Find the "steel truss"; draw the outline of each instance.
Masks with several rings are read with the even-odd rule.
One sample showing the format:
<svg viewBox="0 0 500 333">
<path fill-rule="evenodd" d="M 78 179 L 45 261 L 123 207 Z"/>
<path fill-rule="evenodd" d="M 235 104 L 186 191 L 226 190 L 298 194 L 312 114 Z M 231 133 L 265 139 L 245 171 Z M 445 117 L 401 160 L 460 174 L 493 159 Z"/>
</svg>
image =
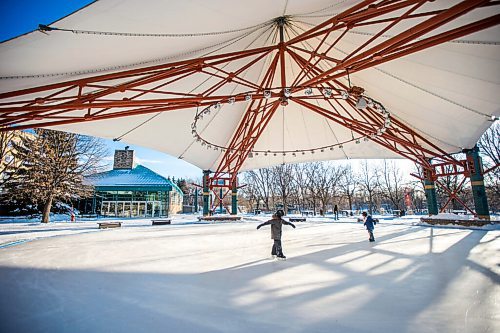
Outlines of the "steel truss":
<svg viewBox="0 0 500 333">
<path fill-rule="evenodd" d="M 500 14 L 447 30 L 446 24 L 480 7 L 500 5 L 495 1 L 465 0 L 455 5 L 432 11 L 421 10 L 428 1 L 416 0 L 366 0 L 310 29 L 285 41 L 285 34 L 292 26 L 288 16 L 275 19 L 280 42 L 271 46 L 192 59 L 63 82 L 0 94 L 0 126 L 2 131 L 44 127 L 195 108 L 202 109 L 215 106 L 219 103 L 248 103 L 246 110 L 228 146 L 224 147 L 222 156 L 210 183 L 210 188 L 220 187 L 220 179 L 229 189 L 249 154 L 254 154 L 254 146 L 279 107 L 294 103 L 347 128 L 359 135 L 357 139 L 370 140 L 438 174 L 430 159 L 438 163 L 454 165 L 458 172 L 466 173 L 466 165 L 441 149 L 423 136 L 396 119 L 392 118 L 380 103 L 369 98 L 367 107 L 359 109 L 355 106 L 360 97 L 366 97 L 362 87 L 349 87 L 340 82 L 340 78 L 499 24 Z M 351 29 L 367 26 L 379 31 L 349 54 L 340 55 L 334 48 Z M 191 79 L 195 76 L 210 79 L 212 84 L 202 92 L 197 94 L 175 91 L 170 86 Z M 396 25 L 419 18 L 419 23 L 392 37 L 380 41 L 379 37 Z M 261 65 L 266 59 L 271 61 L 258 82 L 245 78 L 244 73 L 254 66 Z M 230 95 L 221 93 L 222 88 L 229 86 L 238 87 L 246 92 Z M 286 70 L 287 60 L 301 70 L 292 77 Z M 230 71 L 225 70 L 227 65 L 237 63 L 239 67 Z M 193 127 L 197 139 L 202 139 Z M 132 94 L 124 98 L 123 93 Z"/>
</svg>

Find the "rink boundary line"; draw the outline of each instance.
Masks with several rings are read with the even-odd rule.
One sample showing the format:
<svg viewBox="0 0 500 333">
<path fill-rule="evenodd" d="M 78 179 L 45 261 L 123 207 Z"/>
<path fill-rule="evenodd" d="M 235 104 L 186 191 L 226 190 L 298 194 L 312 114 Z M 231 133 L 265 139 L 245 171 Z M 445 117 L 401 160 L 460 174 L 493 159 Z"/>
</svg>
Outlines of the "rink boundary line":
<svg viewBox="0 0 500 333">
<path fill-rule="evenodd" d="M 102 230 L 98 229 L 95 229 L 97 230 L 92 230 L 81 232 L 71 233 L 67 234 L 53 235 L 45 237 L 37 237 L 29 239 L 25 239 L 6 243 L 0 245 L 0 249 L 11 247 L 34 241 L 48 239 L 57 237 L 70 236 L 79 235 L 83 234 L 97 232 Z"/>
<path fill-rule="evenodd" d="M 0 245 L 0 249 L 6 248 L 21 244 L 29 242 L 35 239 L 21 239 L 23 240 L 19 240 L 10 242 L 3 244 Z"/>
</svg>

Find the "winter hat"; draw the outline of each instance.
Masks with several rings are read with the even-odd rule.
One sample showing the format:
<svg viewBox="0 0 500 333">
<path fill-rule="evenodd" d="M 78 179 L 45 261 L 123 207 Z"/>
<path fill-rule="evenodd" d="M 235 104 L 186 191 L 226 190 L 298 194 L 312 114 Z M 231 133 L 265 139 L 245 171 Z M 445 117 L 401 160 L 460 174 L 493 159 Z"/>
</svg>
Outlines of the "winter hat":
<svg viewBox="0 0 500 333">
<path fill-rule="evenodd" d="M 276 215 L 278 218 L 282 218 L 280 217 L 284 216 L 284 211 L 280 209 L 281 210 L 277 210 Z"/>
</svg>

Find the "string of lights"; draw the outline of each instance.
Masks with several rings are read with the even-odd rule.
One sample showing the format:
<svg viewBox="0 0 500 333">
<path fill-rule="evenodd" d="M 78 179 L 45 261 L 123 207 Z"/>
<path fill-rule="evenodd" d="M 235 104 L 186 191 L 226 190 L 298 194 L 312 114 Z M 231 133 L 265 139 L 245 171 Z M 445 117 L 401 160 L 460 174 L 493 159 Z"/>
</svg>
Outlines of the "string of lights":
<svg viewBox="0 0 500 333">
<path fill-rule="evenodd" d="M 391 115 L 382 104 L 366 96 L 360 95 L 356 102 L 356 108 L 375 112 L 382 115 L 383 122 L 369 133 L 365 135 L 354 136 L 350 139 L 339 142 L 333 144 L 303 149 L 285 150 L 287 149 L 277 150 L 274 149 L 264 150 L 253 149 L 249 151 L 249 157 L 262 155 L 267 156 L 296 156 L 300 155 L 322 153 L 344 148 L 344 145 L 352 143 L 359 144 L 374 139 L 383 135 L 391 125 Z M 191 132 L 196 142 L 206 149 L 223 152 L 229 151 L 234 153 L 237 149 L 212 142 L 204 137 L 198 132 L 199 122 L 208 117 L 215 112 L 217 113 L 221 111 L 225 105 L 233 105 L 237 100 L 252 101 L 254 93 L 245 93 L 243 99 L 239 98 L 241 95 L 232 96 L 227 99 L 216 102 L 202 109 L 197 112 L 191 125 Z M 330 88 L 302 87 L 303 93 L 303 97 L 311 98 L 332 99 L 341 99 L 346 100 L 354 96 L 347 91 L 343 90 L 337 90 Z M 264 91 L 262 95 L 264 99 L 269 99 L 273 97 L 273 91 L 270 89 Z M 283 89 L 285 98 L 293 98 L 292 93 L 290 88 Z"/>
</svg>

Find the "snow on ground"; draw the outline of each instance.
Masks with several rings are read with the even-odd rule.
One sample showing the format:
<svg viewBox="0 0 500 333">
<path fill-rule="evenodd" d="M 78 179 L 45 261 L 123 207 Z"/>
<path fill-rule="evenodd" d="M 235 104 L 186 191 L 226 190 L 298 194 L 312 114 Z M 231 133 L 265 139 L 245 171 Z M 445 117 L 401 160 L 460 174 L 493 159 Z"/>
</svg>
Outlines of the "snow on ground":
<svg viewBox="0 0 500 333">
<path fill-rule="evenodd" d="M 271 242 L 269 226 L 256 230 L 257 225 L 270 216 L 245 216 L 241 222 L 199 223 L 194 215 L 176 215 L 172 225 L 152 226 L 150 219 L 124 220 L 122 228 L 99 230 L 95 220 L 42 224 L 31 221 L 1 221 L 0 229 L 0 332 L 305 332 L 500 332 L 499 277 L 500 229 L 497 224 L 485 228 L 433 227 L 418 225 L 419 217 L 391 218 L 381 216 L 375 230 L 376 243 L 368 243 L 367 234 L 357 217 L 343 218 L 337 222 L 330 218 L 308 218 L 306 222 L 296 222 L 296 230 L 284 225 L 283 247 L 288 261 L 274 261 L 270 259 Z"/>
</svg>

